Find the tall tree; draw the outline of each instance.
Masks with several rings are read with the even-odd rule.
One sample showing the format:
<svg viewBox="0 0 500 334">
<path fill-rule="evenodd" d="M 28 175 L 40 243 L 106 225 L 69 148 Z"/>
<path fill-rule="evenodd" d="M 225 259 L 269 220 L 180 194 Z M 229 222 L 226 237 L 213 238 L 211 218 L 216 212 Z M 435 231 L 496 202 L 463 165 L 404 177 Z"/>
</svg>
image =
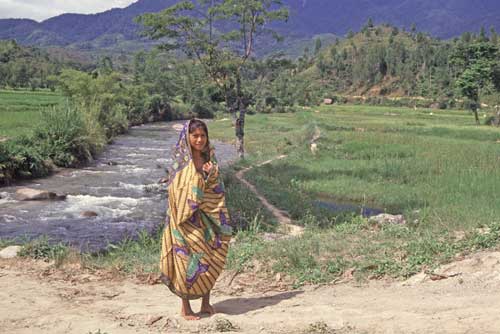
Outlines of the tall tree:
<svg viewBox="0 0 500 334">
<path fill-rule="evenodd" d="M 497 46 L 487 41 L 483 41 L 467 45 L 462 45 L 457 48 L 451 58 L 451 62 L 460 74 L 455 83 L 459 93 L 468 99 L 470 103 L 470 107 L 475 116 L 476 123 L 479 124 L 478 110 L 480 103 L 481 90 L 490 83 L 495 84 L 495 74 L 499 64 L 499 51 Z"/>
<path fill-rule="evenodd" d="M 320 37 L 318 37 L 317 39 L 316 37 L 315 44 L 314 53 L 316 57 L 318 55 L 322 47 L 322 42 Z"/>
<path fill-rule="evenodd" d="M 224 92 L 226 105 L 233 118 L 233 123 L 238 143 L 238 152 L 240 157 L 244 157 L 244 130 L 246 110 L 249 103 L 249 99 L 242 86 L 242 70 L 254 52 L 257 36 L 266 32 L 276 37 L 275 33 L 265 28 L 271 21 L 286 20 L 288 16 L 288 10 L 282 6 L 282 0 L 193 0 L 191 1 L 181 1 L 159 13 L 139 16 L 137 21 L 145 26 L 145 34 L 153 39 L 168 38 L 162 44 L 163 49 L 178 49 L 182 51 L 190 58 L 201 64 L 206 73 L 219 88 Z"/>
<path fill-rule="evenodd" d="M 496 45 L 497 43 L 498 45 L 498 35 L 494 27 L 492 25 L 490 28 L 490 38 L 492 43 Z"/>
</svg>

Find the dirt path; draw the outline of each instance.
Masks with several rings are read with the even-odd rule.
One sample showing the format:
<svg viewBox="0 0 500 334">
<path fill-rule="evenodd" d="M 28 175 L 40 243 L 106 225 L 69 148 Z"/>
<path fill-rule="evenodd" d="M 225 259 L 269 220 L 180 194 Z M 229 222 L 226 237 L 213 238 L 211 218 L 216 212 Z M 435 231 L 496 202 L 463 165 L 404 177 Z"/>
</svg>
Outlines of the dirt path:
<svg viewBox="0 0 500 334">
<path fill-rule="evenodd" d="M 293 236 L 297 236 L 303 234 L 303 227 L 293 224 L 292 220 L 289 218 L 288 213 L 273 206 L 263 195 L 259 193 L 255 186 L 249 182 L 243 177 L 245 173 L 253 168 L 253 166 L 246 168 L 241 170 L 236 173 L 236 178 L 248 187 L 256 196 L 266 208 L 269 211 L 274 215 L 281 227 L 284 233 Z M 286 155 L 282 155 L 273 159 L 265 161 L 256 166 L 259 167 L 270 163 L 276 160 L 286 158 Z"/>
<path fill-rule="evenodd" d="M 51 270 L 49 265 L 38 262 L 12 262 L 3 259 L 0 263 L 0 333 L 99 333 L 117 334 L 122 333 L 214 333 L 237 327 L 240 333 L 452 333 L 500 333 L 500 252 L 479 253 L 467 259 L 445 266 L 437 272 L 448 279 L 432 280 L 422 273 L 405 282 L 374 282 L 358 287 L 354 282 L 284 291 L 279 282 L 264 282 L 252 277 L 239 276 L 227 287 L 229 273 L 219 281 L 214 292 L 213 301 L 220 314 L 194 322 L 184 321 L 178 314 L 180 301 L 162 285 L 139 284 L 132 279 L 118 280 L 103 279 L 102 275 L 84 273 L 68 275 Z M 194 302 L 196 309 L 200 302 Z"/>
</svg>

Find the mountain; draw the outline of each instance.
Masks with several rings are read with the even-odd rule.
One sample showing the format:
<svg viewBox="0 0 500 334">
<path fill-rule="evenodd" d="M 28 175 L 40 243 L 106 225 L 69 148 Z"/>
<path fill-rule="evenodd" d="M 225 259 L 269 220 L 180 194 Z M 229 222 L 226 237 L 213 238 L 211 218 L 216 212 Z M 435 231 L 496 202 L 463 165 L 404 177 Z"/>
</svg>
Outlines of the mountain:
<svg viewBox="0 0 500 334">
<path fill-rule="evenodd" d="M 302 39 L 321 34 L 345 35 L 349 30 L 358 31 L 370 16 L 375 23 L 386 22 L 399 27 L 409 28 L 412 24 L 416 24 L 417 30 L 427 32 L 436 37 L 447 38 L 460 35 L 463 31 L 478 31 L 482 25 L 488 29 L 491 25 L 500 31 L 500 2 L 496 0 L 362 0 L 284 0 L 285 4 L 290 8 L 290 19 L 288 23 L 277 25 L 277 28 L 296 39 Z M 143 48 L 151 42 L 140 37 L 137 33 L 139 27 L 132 21 L 135 16 L 148 12 L 157 12 L 176 3 L 176 0 L 140 0 L 123 9 L 116 8 L 101 13 L 88 15 L 78 14 L 64 14 L 41 22 L 25 19 L 0 19 L 0 39 L 16 39 L 20 44 L 43 46 L 62 46 L 82 50 L 101 50 L 106 49 L 127 51 Z"/>
<path fill-rule="evenodd" d="M 41 46 L 70 46 L 79 49 L 105 48 L 109 46 L 115 46 L 125 41 L 138 41 L 142 39 L 137 35 L 138 27 L 133 21 L 134 17 L 147 12 L 157 12 L 176 3 L 176 0 L 141 0 L 125 8 L 116 8 L 97 14 L 64 14 L 51 18 L 39 23 L 33 20 L 21 19 L 8 19 L 0 20 L 0 39 L 15 39 L 20 43 Z"/>
<path fill-rule="evenodd" d="M 338 34 L 345 34 L 350 30 L 356 31 L 371 17 L 375 23 L 389 23 L 395 26 L 409 28 L 414 23 L 419 31 L 427 32 L 435 37 L 446 38 L 457 36 L 466 31 L 479 31 L 482 25 L 488 29 L 492 26 L 500 30 L 500 2 L 496 0 L 421 0 L 417 1 L 413 0 L 287 0 L 293 15 L 291 30 L 306 32 L 310 34 L 315 34 L 328 32 Z"/>
</svg>

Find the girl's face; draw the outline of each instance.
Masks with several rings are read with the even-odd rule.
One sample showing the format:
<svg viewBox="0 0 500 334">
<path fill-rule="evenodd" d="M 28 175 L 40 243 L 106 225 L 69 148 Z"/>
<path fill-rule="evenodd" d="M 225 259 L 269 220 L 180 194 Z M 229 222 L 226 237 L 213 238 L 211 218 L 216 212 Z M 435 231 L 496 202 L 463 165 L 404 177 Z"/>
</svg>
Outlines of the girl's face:
<svg viewBox="0 0 500 334">
<path fill-rule="evenodd" d="M 200 128 L 198 128 L 189 134 L 189 139 L 191 147 L 193 151 L 203 151 L 207 143 L 207 136 L 204 130 Z"/>
</svg>

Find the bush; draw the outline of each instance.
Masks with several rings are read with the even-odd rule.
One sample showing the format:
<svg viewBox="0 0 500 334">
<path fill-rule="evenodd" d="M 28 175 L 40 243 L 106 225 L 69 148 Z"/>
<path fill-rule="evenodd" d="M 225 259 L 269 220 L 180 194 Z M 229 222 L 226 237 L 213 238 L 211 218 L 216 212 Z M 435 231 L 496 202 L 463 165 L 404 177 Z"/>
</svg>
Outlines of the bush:
<svg viewBox="0 0 500 334">
<path fill-rule="evenodd" d="M 3 150 L 2 155 L 4 175 L 5 177 L 2 183 L 7 183 L 11 181 L 12 178 L 23 178 L 38 177 L 47 175 L 51 168 L 44 161 L 45 159 L 36 143 L 33 139 L 27 136 L 23 136 L 7 142 Z"/>
<path fill-rule="evenodd" d="M 35 129 L 33 135 L 33 140 L 40 149 L 41 154 L 45 159 L 50 158 L 56 165 L 64 167 L 77 167 L 80 163 L 92 160 L 92 149 L 86 131 L 85 122 L 81 112 L 75 108 L 68 107 L 64 108 L 54 109 L 41 112 L 43 115 L 41 123 Z"/>
<path fill-rule="evenodd" d="M 200 118 L 213 118 L 214 116 L 214 108 L 211 106 L 205 105 L 198 103 L 196 103 L 193 108 L 192 111 Z"/>
<path fill-rule="evenodd" d="M 172 118 L 173 120 L 186 119 L 190 119 L 194 114 L 192 111 L 192 107 L 190 104 L 173 102 L 171 105 L 172 113 Z"/>
<path fill-rule="evenodd" d="M 51 260 L 55 261 L 56 266 L 60 265 L 69 253 L 69 248 L 61 243 L 55 244 L 50 243 L 46 236 L 28 243 L 23 246 L 19 255 L 23 257 L 29 257 L 35 259 L 41 259 L 47 261 Z"/>
<path fill-rule="evenodd" d="M 278 106 L 278 99 L 276 97 L 272 96 L 268 96 L 266 97 L 265 98 L 265 105 L 268 106 L 274 107 Z"/>
<path fill-rule="evenodd" d="M 443 110 L 448 108 L 448 105 L 446 101 L 441 100 L 440 102 L 439 100 L 438 107 L 439 109 Z"/>
<path fill-rule="evenodd" d="M 249 105 L 247 108 L 247 114 L 250 115 L 255 115 L 257 112 L 256 106 L 254 105 Z"/>
<path fill-rule="evenodd" d="M 102 149 L 106 143 L 105 130 L 100 124 L 97 118 L 100 111 L 99 107 L 92 107 L 87 109 L 81 106 L 70 106 L 43 111 L 42 121 L 36 126 L 31 134 L 15 138 L 0 145 L 0 184 L 7 184 L 14 179 L 40 177 L 48 175 L 51 171 L 54 164 L 63 167 L 75 167 L 92 160 Z"/>
<path fill-rule="evenodd" d="M 485 125 L 498 126 L 500 124 L 500 120 L 499 117 L 491 115 L 486 118 L 484 123 Z"/>
</svg>

